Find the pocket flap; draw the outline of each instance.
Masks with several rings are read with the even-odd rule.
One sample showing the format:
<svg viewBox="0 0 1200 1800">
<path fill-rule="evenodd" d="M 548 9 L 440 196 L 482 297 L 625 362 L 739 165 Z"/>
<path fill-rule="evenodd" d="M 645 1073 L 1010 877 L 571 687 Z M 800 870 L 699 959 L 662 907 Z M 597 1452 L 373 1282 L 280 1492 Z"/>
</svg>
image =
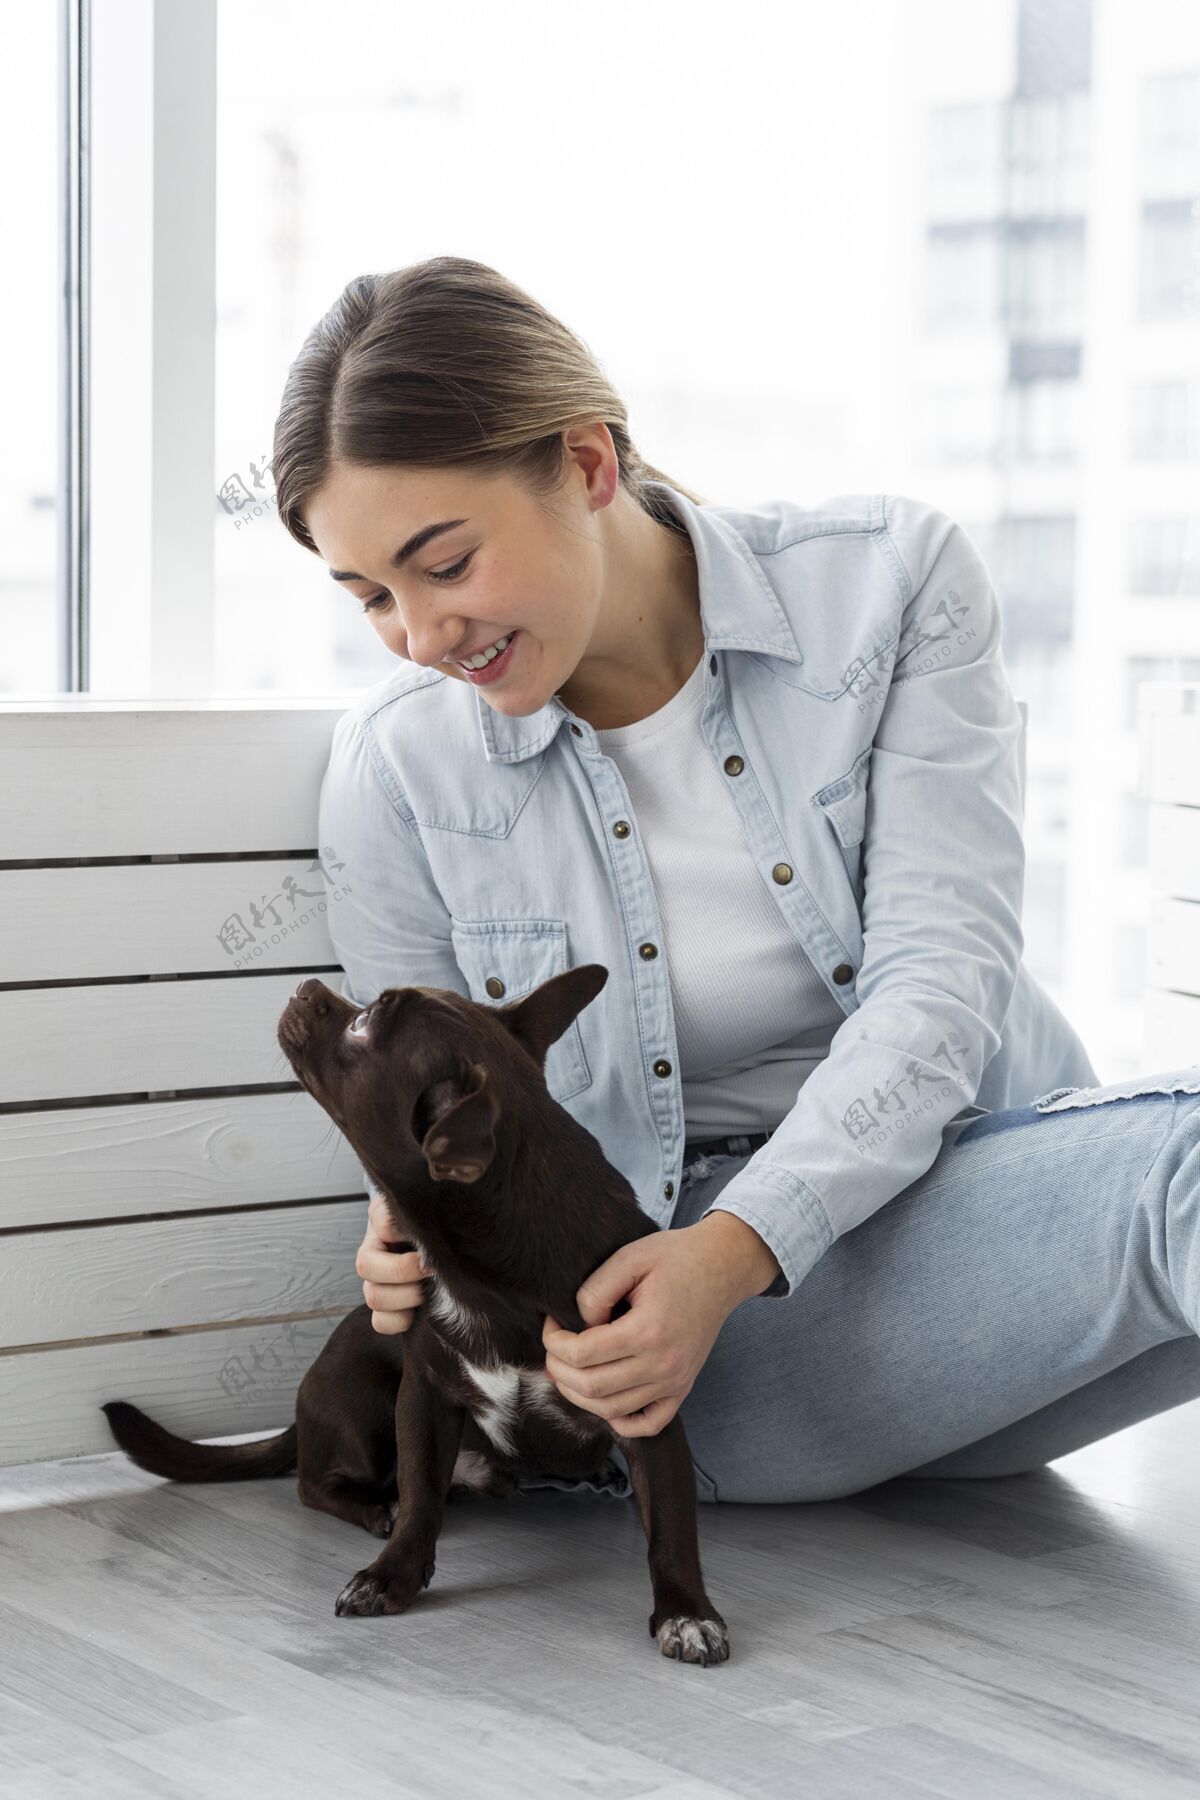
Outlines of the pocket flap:
<svg viewBox="0 0 1200 1800">
<path fill-rule="evenodd" d="M 465 921 L 450 915 L 451 937 L 455 954 L 473 1000 L 494 1007 L 508 1005 L 523 998 L 545 982 L 569 969 L 567 923 L 557 918 Z M 548 1091 L 561 1102 L 589 1086 L 592 1080 L 577 1018 L 547 1052 L 544 1068 Z"/>
<path fill-rule="evenodd" d="M 858 846 L 864 837 L 867 785 L 871 746 L 868 746 L 844 775 L 829 783 L 812 797 L 829 819 L 841 844 L 848 849 Z"/>
</svg>

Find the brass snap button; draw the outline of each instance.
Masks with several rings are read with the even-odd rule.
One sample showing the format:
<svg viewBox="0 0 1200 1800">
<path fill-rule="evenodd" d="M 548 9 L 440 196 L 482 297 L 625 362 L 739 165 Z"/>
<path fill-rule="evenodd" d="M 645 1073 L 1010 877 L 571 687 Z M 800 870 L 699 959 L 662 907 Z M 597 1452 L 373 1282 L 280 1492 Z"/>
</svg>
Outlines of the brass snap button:
<svg viewBox="0 0 1200 1800">
<path fill-rule="evenodd" d="M 845 963 L 837 965 L 832 973 L 832 978 L 838 985 L 845 985 L 853 979 L 854 971 L 851 965 Z"/>
<path fill-rule="evenodd" d="M 501 998 L 506 991 L 504 982 L 494 975 L 486 979 L 485 990 L 491 998 Z"/>
<path fill-rule="evenodd" d="M 672 1066 L 668 1059 L 659 1058 L 653 1065 L 653 1070 L 655 1074 L 661 1077 L 668 1077 L 672 1072 Z"/>
<path fill-rule="evenodd" d="M 740 755 L 733 754 L 726 758 L 723 766 L 726 773 L 733 776 L 740 774 L 744 768 L 744 762 Z"/>
<path fill-rule="evenodd" d="M 613 827 L 613 835 L 622 839 L 629 837 L 631 833 L 631 825 L 626 820 L 618 820 Z"/>
<path fill-rule="evenodd" d="M 793 871 L 790 865 L 783 863 L 775 864 L 772 872 L 773 880 L 780 885 L 785 885 L 791 882 L 793 878 Z"/>
<path fill-rule="evenodd" d="M 652 943 L 643 943 L 639 948 L 639 954 L 643 959 L 648 961 L 656 958 L 658 954 L 657 947 Z"/>
</svg>

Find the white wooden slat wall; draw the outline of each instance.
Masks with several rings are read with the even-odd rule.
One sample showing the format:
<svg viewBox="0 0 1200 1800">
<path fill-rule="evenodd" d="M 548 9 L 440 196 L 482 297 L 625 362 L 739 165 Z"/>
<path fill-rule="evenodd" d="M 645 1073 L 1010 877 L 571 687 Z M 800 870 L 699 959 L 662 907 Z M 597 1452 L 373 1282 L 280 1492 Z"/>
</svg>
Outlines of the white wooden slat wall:
<svg viewBox="0 0 1200 1800">
<path fill-rule="evenodd" d="M 0 1464 L 113 1449 L 100 1402 L 123 1397 L 144 1404 L 170 1428 L 194 1437 L 266 1429 L 290 1420 L 296 1385 L 339 1317 L 362 1299 L 353 1259 L 366 1218 L 365 1174 L 344 1138 L 295 1080 L 275 1037 L 278 1016 L 304 973 L 341 983 L 325 919 L 351 877 L 332 846 L 317 846 L 317 799 L 335 721 L 355 695 L 313 699 L 123 702 L 65 696 L 39 703 L 0 703 Z"/>
<path fill-rule="evenodd" d="M 1147 921 L 1147 988 L 1144 1015 L 1143 1061 L 1148 1070 L 1179 1068 L 1200 1060 L 1200 684 L 1193 682 L 1145 682 L 1139 688 L 1139 791 L 1149 802 L 1147 861 L 1151 893 Z"/>
</svg>

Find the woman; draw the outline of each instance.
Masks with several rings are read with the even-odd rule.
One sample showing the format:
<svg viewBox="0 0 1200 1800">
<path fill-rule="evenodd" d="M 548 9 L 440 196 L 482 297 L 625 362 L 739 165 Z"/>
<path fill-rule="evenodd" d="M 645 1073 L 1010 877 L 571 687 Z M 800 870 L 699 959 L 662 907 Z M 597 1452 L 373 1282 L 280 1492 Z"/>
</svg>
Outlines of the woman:
<svg viewBox="0 0 1200 1800">
<path fill-rule="evenodd" d="M 1021 1471 L 1199 1393 L 1200 1067 L 1103 1088 L 1076 1034 L 1022 965 L 1019 715 L 1002 666 L 998 604 L 970 539 L 941 512 L 904 496 L 845 495 L 812 510 L 781 500 L 752 511 L 710 507 L 639 459 L 621 403 L 584 345 L 520 289 L 480 263 L 446 257 L 351 283 L 292 365 L 275 433 L 273 466 L 281 519 L 321 559 L 403 666 L 339 720 L 322 791 L 319 843 L 339 892 L 328 918 L 350 998 L 365 1005 L 386 985 L 447 986 L 483 1002 L 519 995 L 565 967 L 601 961 L 611 979 L 546 1057 L 548 1090 L 596 1135 L 663 1230 L 617 1252 L 579 1290 L 584 1333 L 546 1321 L 547 1368 L 563 1393 L 629 1438 L 657 1432 L 682 1407 L 702 1498 L 768 1502 L 835 1497 L 898 1474 L 979 1475 Z M 423 1297 L 415 1255 L 386 1249 L 387 1217 L 376 1195 L 357 1265 L 379 1331 L 406 1332 Z"/>
</svg>

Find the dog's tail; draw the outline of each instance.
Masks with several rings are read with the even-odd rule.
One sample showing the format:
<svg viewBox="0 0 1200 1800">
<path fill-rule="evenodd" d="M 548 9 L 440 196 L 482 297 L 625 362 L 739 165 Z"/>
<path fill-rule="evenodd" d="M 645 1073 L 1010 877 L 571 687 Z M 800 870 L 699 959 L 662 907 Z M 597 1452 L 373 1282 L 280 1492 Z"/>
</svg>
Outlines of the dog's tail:
<svg viewBox="0 0 1200 1800">
<path fill-rule="evenodd" d="M 182 1482 L 239 1480 L 284 1475 L 295 1468 L 297 1459 L 297 1434 L 294 1422 L 274 1438 L 224 1445 L 196 1443 L 170 1433 L 135 1406 L 124 1401 L 111 1401 L 102 1406 L 115 1440 L 136 1465 L 151 1473 Z"/>
</svg>

